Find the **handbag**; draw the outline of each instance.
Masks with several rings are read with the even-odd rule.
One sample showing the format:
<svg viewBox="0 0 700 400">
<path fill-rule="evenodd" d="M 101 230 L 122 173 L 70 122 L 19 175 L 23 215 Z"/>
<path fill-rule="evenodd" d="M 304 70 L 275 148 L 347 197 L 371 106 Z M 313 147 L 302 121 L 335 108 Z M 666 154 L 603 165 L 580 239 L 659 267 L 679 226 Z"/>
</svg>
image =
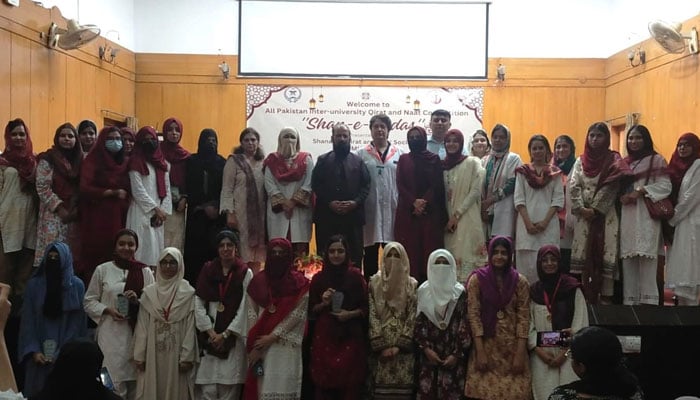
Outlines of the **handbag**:
<svg viewBox="0 0 700 400">
<path fill-rule="evenodd" d="M 675 212 L 674 205 L 668 197 L 658 201 L 654 202 L 649 197 L 644 196 L 644 201 L 650 216 L 652 219 L 657 220 L 663 221 L 668 220 L 673 217 Z M 645 185 L 648 183 L 652 168 L 653 164 L 653 157 L 652 159 L 647 174 Z"/>
</svg>

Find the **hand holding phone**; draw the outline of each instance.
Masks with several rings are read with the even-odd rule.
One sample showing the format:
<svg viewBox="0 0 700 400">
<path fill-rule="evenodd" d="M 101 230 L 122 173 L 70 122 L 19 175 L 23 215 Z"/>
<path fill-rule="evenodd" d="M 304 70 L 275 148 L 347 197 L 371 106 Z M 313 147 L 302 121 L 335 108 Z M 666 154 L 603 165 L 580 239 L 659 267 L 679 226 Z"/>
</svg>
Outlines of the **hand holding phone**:
<svg viewBox="0 0 700 400">
<path fill-rule="evenodd" d="M 569 343 L 570 339 L 570 335 L 568 330 L 563 330 L 561 331 L 545 331 L 537 333 L 537 341 L 536 345 L 539 347 L 567 347 Z"/>
</svg>

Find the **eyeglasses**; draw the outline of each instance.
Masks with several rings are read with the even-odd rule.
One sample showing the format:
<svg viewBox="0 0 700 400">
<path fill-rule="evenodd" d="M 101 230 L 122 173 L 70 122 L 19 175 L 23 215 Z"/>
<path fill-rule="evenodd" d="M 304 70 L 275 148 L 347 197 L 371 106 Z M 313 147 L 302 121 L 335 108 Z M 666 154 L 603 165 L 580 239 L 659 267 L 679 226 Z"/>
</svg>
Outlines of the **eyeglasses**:
<svg viewBox="0 0 700 400">
<path fill-rule="evenodd" d="M 170 260 L 164 259 L 159 262 L 159 264 L 162 266 L 172 266 L 177 267 L 178 265 L 178 264 L 177 260 Z"/>
</svg>

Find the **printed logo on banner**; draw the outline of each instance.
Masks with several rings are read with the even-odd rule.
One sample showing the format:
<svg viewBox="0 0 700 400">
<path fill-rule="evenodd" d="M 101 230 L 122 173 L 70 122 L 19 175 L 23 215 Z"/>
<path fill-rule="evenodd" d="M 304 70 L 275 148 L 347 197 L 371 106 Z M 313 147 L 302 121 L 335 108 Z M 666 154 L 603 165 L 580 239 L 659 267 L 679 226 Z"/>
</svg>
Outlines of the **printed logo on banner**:
<svg viewBox="0 0 700 400">
<path fill-rule="evenodd" d="M 288 87 L 284 92 L 284 96 L 287 101 L 291 103 L 295 103 L 300 99 L 302 94 L 301 90 L 297 87 Z"/>
</svg>

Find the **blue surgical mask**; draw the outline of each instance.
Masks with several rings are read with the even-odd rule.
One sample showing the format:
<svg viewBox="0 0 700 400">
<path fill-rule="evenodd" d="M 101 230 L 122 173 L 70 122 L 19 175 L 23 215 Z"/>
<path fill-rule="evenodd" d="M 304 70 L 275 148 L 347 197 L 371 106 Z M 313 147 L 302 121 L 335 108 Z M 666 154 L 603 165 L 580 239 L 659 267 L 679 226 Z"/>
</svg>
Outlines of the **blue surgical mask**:
<svg viewBox="0 0 700 400">
<path fill-rule="evenodd" d="M 120 151 L 122 149 L 123 145 L 122 141 L 119 139 L 110 139 L 106 140 L 105 145 L 106 149 L 111 153 L 116 153 Z"/>
</svg>

